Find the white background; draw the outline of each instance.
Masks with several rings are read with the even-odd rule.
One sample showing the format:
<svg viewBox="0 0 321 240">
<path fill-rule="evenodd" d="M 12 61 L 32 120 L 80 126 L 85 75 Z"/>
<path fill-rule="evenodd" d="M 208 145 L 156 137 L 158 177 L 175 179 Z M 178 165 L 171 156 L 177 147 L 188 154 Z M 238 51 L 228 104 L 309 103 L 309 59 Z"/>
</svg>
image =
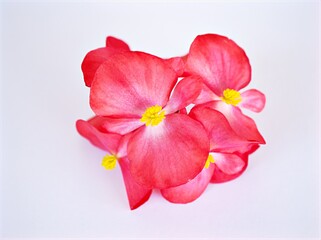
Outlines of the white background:
<svg viewBox="0 0 321 240">
<path fill-rule="evenodd" d="M 173 237 L 181 238 L 248 237 L 259 238 L 263 237 L 308 238 L 318 237 L 319 199 L 319 136 L 318 132 L 320 80 L 319 67 L 319 1 L 280 1 L 259 3 L 251 1 L 238 2 L 174 3 L 83 3 L 79 2 L 33 3 L 15 3 L 11 2 L 1 3 L 1 151 L 1 231 L 3 237 L 105 237 L 114 238 Z M 164 200 L 157 191 L 148 202 L 135 211 L 130 212 L 119 166 L 112 172 L 105 171 L 100 165 L 104 152 L 92 146 L 75 131 L 75 121 L 80 118 L 86 119 L 92 116 L 88 101 L 89 90 L 84 86 L 80 66 L 83 58 L 89 50 L 104 46 L 105 36 L 111 35 L 121 38 L 129 43 L 132 49 L 144 51 L 164 57 L 187 54 L 190 44 L 197 35 L 205 33 L 217 33 L 230 37 L 246 50 L 254 70 L 250 87 L 259 89 L 267 95 L 266 109 L 260 114 L 251 114 L 268 143 L 251 156 L 248 170 L 238 179 L 229 183 L 210 186 L 199 200 L 187 205 L 173 205 Z"/>
</svg>

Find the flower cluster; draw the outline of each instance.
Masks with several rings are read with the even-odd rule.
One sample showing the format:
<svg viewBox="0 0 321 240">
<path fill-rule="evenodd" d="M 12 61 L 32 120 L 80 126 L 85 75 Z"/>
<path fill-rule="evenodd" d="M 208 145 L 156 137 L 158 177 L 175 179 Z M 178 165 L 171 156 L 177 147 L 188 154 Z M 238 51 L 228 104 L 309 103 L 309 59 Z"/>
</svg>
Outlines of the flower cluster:
<svg viewBox="0 0 321 240">
<path fill-rule="evenodd" d="M 188 203 L 198 198 L 210 183 L 220 183 L 232 180 L 241 175 L 247 167 L 249 155 L 265 142 L 253 120 L 242 112 L 242 107 L 259 113 L 265 106 L 265 95 L 256 89 L 241 91 L 251 81 L 251 66 L 245 52 L 233 41 L 226 37 L 214 34 L 198 35 L 191 45 L 187 56 L 164 59 L 144 52 L 132 51 L 126 43 L 113 37 L 107 37 L 106 46 L 89 52 L 83 60 L 82 69 L 86 86 L 90 87 L 90 106 L 96 115 L 87 121 L 77 120 L 76 126 L 79 133 L 93 144 L 106 152 L 101 164 L 108 170 L 115 168 L 117 161 L 121 169 L 130 206 L 133 210 L 146 202 L 154 189 L 159 189 L 163 197 L 172 203 Z"/>
</svg>

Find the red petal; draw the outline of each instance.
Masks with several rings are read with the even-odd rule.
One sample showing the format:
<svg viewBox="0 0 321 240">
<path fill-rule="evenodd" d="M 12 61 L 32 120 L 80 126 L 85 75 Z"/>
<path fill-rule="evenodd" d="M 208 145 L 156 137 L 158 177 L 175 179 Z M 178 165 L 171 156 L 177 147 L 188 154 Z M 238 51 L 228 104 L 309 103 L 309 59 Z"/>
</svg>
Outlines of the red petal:
<svg viewBox="0 0 321 240">
<path fill-rule="evenodd" d="M 177 112 L 183 114 L 187 115 L 188 113 L 187 114 L 187 109 L 185 108 L 182 109 Z"/>
<path fill-rule="evenodd" d="M 99 116 L 95 116 L 86 121 L 94 127 L 99 131 L 103 133 L 111 133 L 107 131 L 103 126 L 103 125 L 106 120 L 106 118 L 104 117 Z"/>
<path fill-rule="evenodd" d="M 235 131 L 237 135 L 250 141 L 254 143 L 265 144 L 265 140 L 259 132 L 255 123 L 251 118 L 243 114 L 239 108 L 225 103 L 221 101 L 216 101 L 206 104 L 206 106 L 208 106 L 224 114 L 233 130 Z"/>
<path fill-rule="evenodd" d="M 213 165 L 212 163 L 208 169 L 204 168 L 203 169 L 195 178 L 185 184 L 181 185 L 177 187 L 162 189 L 161 192 L 164 198 L 171 202 L 176 203 L 188 203 L 193 201 L 200 197 L 207 187 L 212 177 L 212 175 L 215 167 L 214 163 Z"/>
<path fill-rule="evenodd" d="M 130 51 L 130 49 L 128 45 L 128 44 L 121 40 L 111 36 L 108 36 L 106 39 L 106 47 L 110 47 L 116 49 L 124 51 Z"/>
<path fill-rule="evenodd" d="M 117 53 L 123 52 L 130 51 L 130 50 L 127 44 L 121 40 L 110 36 L 106 38 L 106 47 L 93 50 L 88 53 L 87 54 L 84 59 L 81 66 L 83 73 L 86 86 L 90 87 L 94 78 L 94 76 L 97 70 L 101 64 L 111 56 Z"/>
<path fill-rule="evenodd" d="M 132 133 L 128 134 L 127 134 L 123 136 L 122 137 L 120 141 L 117 153 L 117 157 L 120 158 L 127 157 L 127 148 L 130 137 L 131 139 Z"/>
<path fill-rule="evenodd" d="M 251 78 L 251 67 L 248 58 L 242 48 L 241 48 L 233 41 L 223 36 L 212 34 L 208 34 L 202 35 L 196 37 L 191 46 L 188 56 L 186 70 L 189 73 L 198 75 L 202 77 L 205 83 L 216 95 L 221 96 L 224 90 L 228 88 L 238 90 L 248 85 Z"/>
<path fill-rule="evenodd" d="M 149 188 L 165 188 L 174 187 L 185 183 L 194 178 L 204 167 L 209 151 L 209 141 L 206 133 L 201 124 L 193 120 L 189 117 L 183 114 L 171 114 L 166 117 L 161 124 L 151 127 L 142 127 L 134 133 L 128 144 L 128 157 L 130 161 L 130 167 L 132 175 L 139 183 Z"/>
<path fill-rule="evenodd" d="M 98 122 L 96 118 L 91 119 L 93 120 L 86 121 L 82 120 L 78 120 L 76 123 L 76 127 L 80 135 L 87 139 L 94 145 L 97 147 L 107 151 L 110 153 L 115 154 L 117 153 L 117 151 L 121 137 L 121 135 L 112 133 L 106 133 L 99 131 L 95 125 Z M 90 123 L 95 123 L 93 124 Z"/>
<path fill-rule="evenodd" d="M 236 151 L 241 152 L 247 152 L 252 145 L 246 138 L 239 137 L 232 128 L 223 114 L 213 109 L 207 108 L 209 107 L 195 106 L 191 111 L 189 115 L 192 118 L 200 122 L 204 127 L 208 133 L 211 147 L 210 146 L 211 151 L 236 152 Z"/>
<path fill-rule="evenodd" d="M 217 153 L 218 154 L 214 154 L 215 166 L 214 172 L 211 181 L 211 183 L 221 183 L 225 182 L 230 181 L 238 177 L 246 170 L 248 163 L 248 156 L 246 155 L 237 156 L 237 155 L 233 154 L 225 155 Z M 228 161 L 230 160 L 235 163 L 226 163 L 226 161 Z M 235 160 L 238 156 L 238 160 Z M 243 160 L 243 163 L 239 162 Z M 218 156 L 218 155 L 223 155 L 219 157 Z M 231 160 L 233 159 L 236 161 Z M 234 165 L 234 170 L 233 168 Z"/>
<path fill-rule="evenodd" d="M 227 174 L 232 175 L 237 173 L 243 169 L 245 164 L 244 160 L 242 158 L 235 154 L 227 153 L 210 153 L 212 154 L 215 161 L 216 166 L 223 172 Z"/>
<path fill-rule="evenodd" d="M 109 132 L 117 133 L 123 135 L 129 133 L 133 131 L 141 126 L 145 125 L 144 124 L 142 121 L 141 123 L 139 118 L 116 118 L 104 117 L 105 121 L 102 124 L 103 127 Z"/>
<path fill-rule="evenodd" d="M 90 87 L 94 78 L 94 76 L 99 66 L 111 56 L 119 52 L 118 50 L 111 48 L 98 48 L 98 49 L 88 52 L 83 61 L 81 66 L 84 77 L 84 79 L 86 86 Z"/>
<path fill-rule="evenodd" d="M 146 202 L 149 198 L 152 192 L 152 189 L 148 189 L 144 187 L 143 187 L 137 183 L 135 181 L 131 175 L 129 169 L 129 162 L 127 158 L 122 158 L 118 160 L 118 161 L 120 165 L 126 189 L 128 199 L 131 211 L 137 208 Z"/>
<path fill-rule="evenodd" d="M 190 104 L 196 99 L 199 94 L 201 90 L 201 82 L 199 77 L 195 77 L 193 76 L 191 77 L 187 77 L 183 79 L 177 84 L 169 101 L 164 109 L 165 113 L 168 114 L 175 112 L 183 108 L 184 108 Z"/>
<path fill-rule="evenodd" d="M 171 91 L 177 80 L 176 74 L 172 68 L 167 65 L 164 60 L 148 54 L 137 52 L 128 52 L 114 55 L 104 62 L 98 70 L 91 88 L 90 97 L 90 103 L 93 110 L 97 115 L 111 116 L 124 118 L 133 117 L 141 117 L 147 108 L 155 105 L 164 106 L 167 102 Z"/>
<path fill-rule="evenodd" d="M 177 74 L 177 76 L 182 76 L 182 75 L 184 71 L 184 62 L 182 58 L 180 57 L 172 57 L 174 58 L 165 59 L 165 60 L 174 70 Z"/>
<path fill-rule="evenodd" d="M 243 107 L 255 112 L 259 112 L 262 111 L 265 105 L 266 99 L 264 94 L 259 91 L 255 89 L 251 89 L 246 91 L 241 94 L 242 100 L 240 104 L 238 105 L 241 107 Z"/>
</svg>

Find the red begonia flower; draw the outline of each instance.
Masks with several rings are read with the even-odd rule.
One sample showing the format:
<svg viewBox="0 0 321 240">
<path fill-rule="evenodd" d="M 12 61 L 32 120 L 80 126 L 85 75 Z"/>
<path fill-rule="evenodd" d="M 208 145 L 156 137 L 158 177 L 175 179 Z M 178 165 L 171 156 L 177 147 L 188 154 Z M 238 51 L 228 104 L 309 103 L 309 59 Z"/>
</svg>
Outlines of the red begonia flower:
<svg viewBox="0 0 321 240">
<path fill-rule="evenodd" d="M 213 175 L 212 181 L 217 182 L 222 182 L 233 179 L 240 175 L 247 167 L 247 156 L 258 148 L 258 144 L 247 141 L 245 138 L 238 136 L 230 126 L 225 116 L 221 113 L 205 106 L 196 106 L 190 112 L 189 116 L 198 121 L 203 125 L 209 135 L 211 154 L 214 159 L 214 163 L 215 167 Z"/>
<path fill-rule="evenodd" d="M 168 114 L 178 111 L 181 113 L 187 114 L 186 113 L 185 105 L 186 106 L 194 101 L 201 90 L 201 84 L 198 77 L 186 77 L 177 84 L 174 89 L 171 97 L 165 108 L 163 110 Z M 140 117 L 126 117 L 120 118 L 112 116 L 108 117 L 105 116 L 102 121 L 101 125 L 106 131 L 118 133 L 123 135 L 133 131 L 143 125 L 145 124 L 139 121 Z"/>
<path fill-rule="evenodd" d="M 177 81 L 177 73 L 170 67 L 166 61 L 155 56 L 140 52 L 127 52 L 120 54 L 116 54 L 112 56 L 101 65 L 97 71 L 90 92 L 90 104 L 95 114 L 115 119 L 113 123 L 106 123 L 108 130 L 113 125 L 113 132 L 123 134 L 134 131 L 128 143 L 128 157 L 130 164 L 130 172 L 137 182 L 149 188 L 166 188 L 181 185 L 194 178 L 202 169 L 207 159 L 209 148 L 209 142 L 207 134 L 201 124 L 184 114 L 176 113 L 184 108 L 196 98 L 200 89 L 197 77 L 191 77 L 182 80 L 169 100 L 170 95 Z M 182 94 L 183 90 L 187 94 Z"/>
<path fill-rule="evenodd" d="M 228 153 L 219 153 L 211 152 L 208 160 L 209 162 L 210 157 L 215 164 L 210 164 L 208 168 L 204 167 L 201 173 L 200 173 L 193 179 L 185 184 L 175 187 L 160 190 L 163 196 L 167 200 L 174 203 L 188 203 L 193 201 L 200 197 L 207 187 L 209 183 L 221 183 L 225 182 L 230 181 L 238 177 L 244 172 L 247 167 L 248 163 L 248 157 L 249 153 L 242 154 Z"/>
<path fill-rule="evenodd" d="M 234 41 L 222 36 L 214 34 L 207 34 L 196 37 L 191 46 L 186 62 L 185 70 L 187 74 L 201 76 L 204 83 L 202 91 L 195 103 L 199 104 L 215 100 L 224 104 L 216 104 L 216 109 L 220 111 L 226 116 L 234 131 L 238 134 L 245 133 L 249 135 L 240 135 L 251 141 L 256 141 L 259 143 L 265 143 L 264 139 L 258 131 L 254 122 L 240 111 L 239 106 L 259 113 L 264 108 L 265 102 L 265 97 L 263 93 L 253 89 L 241 93 L 238 91 L 247 86 L 251 79 L 251 67 L 248 58 L 243 50 Z M 242 124 L 247 126 L 246 131 L 242 130 Z"/>
<path fill-rule="evenodd" d="M 160 190 L 162 194 L 168 201 L 175 203 L 188 203 L 195 200 L 203 193 L 210 181 L 214 183 L 229 181 L 237 177 L 243 173 L 247 166 L 247 158 L 249 153 L 253 152 L 258 144 L 249 142 L 248 140 L 237 135 L 230 126 L 227 120 L 223 114 L 210 108 L 202 106 L 196 106 L 190 111 L 189 116 L 202 124 L 207 132 L 210 140 L 210 154 L 208 158 L 207 163 L 200 174 L 187 183 L 179 186 Z M 211 162 L 215 164 L 210 164 Z"/>
<path fill-rule="evenodd" d="M 82 136 L 90 141 L 94 145 L 99 148 L 105 150 L 109 155 L 117 157 L 122 172 L 123 178 L 125 185 L 128 199 L 131 210 L 135 209 L 146 202 L 149 198 L 152 192 L 152 190 L 141 186 L 134 180 L 129 171 L 129 163 L 127 157 L 127 144 L 129 136 L 122 136 L 118 134 L 105 132 L 101 125 L 103 118 L 101 117 L 95 117 L 87 121 L 81 120 L 76 121 L 76 127 L 78 131 Z"/>
</svg>

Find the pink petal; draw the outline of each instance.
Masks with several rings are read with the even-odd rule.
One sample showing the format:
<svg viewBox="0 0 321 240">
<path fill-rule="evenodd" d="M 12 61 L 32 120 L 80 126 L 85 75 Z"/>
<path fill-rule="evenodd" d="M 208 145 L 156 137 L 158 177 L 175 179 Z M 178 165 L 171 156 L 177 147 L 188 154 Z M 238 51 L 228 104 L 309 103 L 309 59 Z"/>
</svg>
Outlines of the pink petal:
<svg viewBox="0 0 321 240">
<path fill-rule="evenodd" d="M 167 102 L 172 89 L 176 83 L 177 79 L 176 74 L 172 68 L 168 66 L 164 60 L 148 54 L 139 52 L 128 52 L 114 55 L 102 64 L 96 73 L 94 81 L 91 88 L 90 97 L 90 103 L 93 110 L 97 115 L 111 116 L 125 118 L 136 117 L 140 118 L 147 108 L 155 105 L 164 106 Z"/>
<path fill-rule="evenodd" d="M 87 54 L 84 59 L 81 66 L 83 73 L 86 86 L 90 87 L 92 83 L 95 74 L 100 65 L 111 56 L 117 53 L 123 52 L 130 51 L 130 50 L 127 44 L 121 40 L 110 36 L 106 38 L 106 47 L 93 50 L 88 53 Z"/>
<path fill-rule="evenodd" d="M 182 58 L 180 57 L 172 57 L 174 58 L 165 59 L 165 60 L 167 63 L 168 64 L 172 67 L 177 74 L 177 76 L 182 76 L 182 75 L 184 71 L 184 62 Z"/>
<path fill-rule="evenodd" d="M 102 63 L 108 59 L 108 58 L 116 53 L 120 53 L 117 49 L 109 48 L 103 47 L 105 48 L 100 48 L 93 50 L 88 53 L 87 54 L 84 59 L 81 66 L 84 77 L 84 79 L 86 86 L 90 87 L 94 78 L 94 76 L 97 70 Z"/>
<path fill-rule="evenodd" d="M 111 36 L 108 36 L 106 39 L 106 47 L 108 47 L 124 51 L 130 51 L 130 49 L 128 45 L 128 44 L 121 40 Z"/>
<path fill-rule="evenodd" d="M 227 120 L 223 114 L 215 110 L 208 107 L 196 106 L 191 111 L 189 115 L 192 118 L 198 121 L 203 125 L 209 136 L 210 142 L 210 146 L 211 151 L 236 152 L 247 152 L 250 147 L 251 149 L 252 143 L 248 141 L 248 140 L 237 135 L 230 125 Z"/>
<path fill-rule="evenodd" d="M 209 102 L 215 100 L 219 100 L 220 98 L 210 89 L 209 89 L 203 82 L 201 91 L 199 95 L 195 100 L 194 103 L 197 104 L 201 104 Z"/>
<path fill-rule="evenodd" d="M 183 114 L 171 114 L 166 117 L 161 124 L 151 127 L 142 127 L 134 133 L 128 144 L 128 157 L 130 161 L 130 169 L 133 177 L 141 184 L 149 188 L 165 188 L 174 187 L 185 183 L 194 178 L 203 168 L 207 159 L 209 151 L 209 141 L 206 133 L 201 124 L 193 120 L 189 117 Z"/>
<path fill-rule="evenodd" d="M 96 118 L 91 119 L 93 120 L 86 121 L 82 120 L 78 120 L 76 123 L 76 128 L 80 135 L 81 135 L 88 140 L 94 145 L 97 147 L 107 151 L 110 153 L 115 154 L 117 153 L 117 151 L 121 137 L 121 135 L 112 133 L 107 133 L 99 131 L 99 126 L 95 126 L 99 121 L 98 122 Z"/>
<path fill-rule="evenodd" d="M 127 134 L 123 136 L 122 137 L 119 143 L 119 146 L 117 152 L 117 156 L 118 158 L 122 158 L 127 157 L 127 148 L 130 137 L 131 139 L 132 133 L 128 133 L 130 134 Z"/>
<path fill-rule="evenodd" d="M 214 171 L 215 165 L 213 164 L 212 163 L 208 169 L 204 168 L 203 169 L 195 178 L 185 184 L 176 187 L 164 189 L 160 190 L 164 198 L 171 202 L 176 203 L 188 203 L 193 201 L 200 197 L 207 187 L 212 177 L 212 175 Z"/>
<path fill-rule="evenodd" d="M 235 154 L 231 153 L 210 153 L 212 154 L 215 161 L 215 165 L 223 172 L 230 175 L 236 174 L 244 168 L 245 162 L 242 158 Z"/>
<path fill-rule="evenodd" d="M 192 74 L 189 74 L 186 70 L 186 64 L 188 56 L 188 54 L 187 54 L 183 56 L 181 56 L 181 58 L 184 64 L 184 70 L 181 76 L 179 77 L 187 77 L 191 75 Z"/>
<path fill-rule="evenodd" d="M 184 108 L 190 104 L 196 99 L 199 94 L 201 90 L 201 82 L 199 77 L 195 77 L 193 76 L 191 77 L 187 77 L 183 79 L 179 82 L 178 83 L 174 89 L 173 93 L 168 103 L 164 109 L 165 113 L 168 114 L 175 112 L 183 108 Z"/>
<path fill-rule="evenodd" d="M 103 125 L 106 120 L 106 118 L 104 117 L 99 116 L 95 116 L 86 121 L 94 127 L 99 131 L 103 133 L 111 133 L 107 131 L 103 126 Z"/>
<path fill-rule="evenodd" d="M 130 171 L 129 170 L 129 162 L 127 158 L 122 158 L 118 160 L 118 161 L 120 165 L 126 189 L 128 199 L 131 211 L 137 208 L 146 202 L 149 198 L 152 192 L 152 189 L 150 189 L 143 187 L 137 183 L 135 181 L 131 175 Z"/>
<path fill-rule="evenodd" d="M 246 91 L 241 94 L 242 100 L 239 105 L 241 107 L 243 107 L 255 112 L 259 112 L 262 111 L 265 105 L 266 100 L 265 95 L 261 92 L 255 89 L 251 89 Z"/>
<path fill-rule="evenodd" d="M 140 122 L 140 118 L 118 118 L 104 117 L 105 121 L 102 124 L 103 128 L 107 129 L 106 130 L 106 131 L 116 133 L 123 135 L 129 133 L 133 131 L 141 126 L 145 125 L 144 124 L 143 122 Z"/>
<path fill-rule="evenodd" d="M 253 143 L 265 144 L 265 140 L 259 132 L 255 123 L 251 118 L 243 114 L 241 110 L 237 107 L 227 104 L 222 101 L 214 101 L 205 105 L 208 106 L 224 114 L 224 115 L 227 119 L 230 125 L 237 135 L 250 141 Z"/>
<path fill-rule="evenodd" d="M 212 153 L 214 156 L 215 163 L 215 167 L 211 181 L 211 183 L 221 183 L 225 182 L 230 181 L 238 177 L 246 170 L 248 163 L 248 155 L 240 155 L 240 156 L 233 154 L 220 154 L 218 153 L 214 154 Z"/>
<path fill-rule="evenodd" d="M 204 80 L 205 83 L 216 95 L 221 96 L 224 90 L 228 88 L 236 90 L 242 89 L 249 84 L 251 77 L 251 69 L 249 60 L 242 48 L 241 48 L 233 41 L 223 36 L 212 34 L 208 34 L 202 35 L 196 37 L 191 46 L 188 56 L 186 67 L 186 71 L 191 74 L 201 76 Z"/>
</svg>

